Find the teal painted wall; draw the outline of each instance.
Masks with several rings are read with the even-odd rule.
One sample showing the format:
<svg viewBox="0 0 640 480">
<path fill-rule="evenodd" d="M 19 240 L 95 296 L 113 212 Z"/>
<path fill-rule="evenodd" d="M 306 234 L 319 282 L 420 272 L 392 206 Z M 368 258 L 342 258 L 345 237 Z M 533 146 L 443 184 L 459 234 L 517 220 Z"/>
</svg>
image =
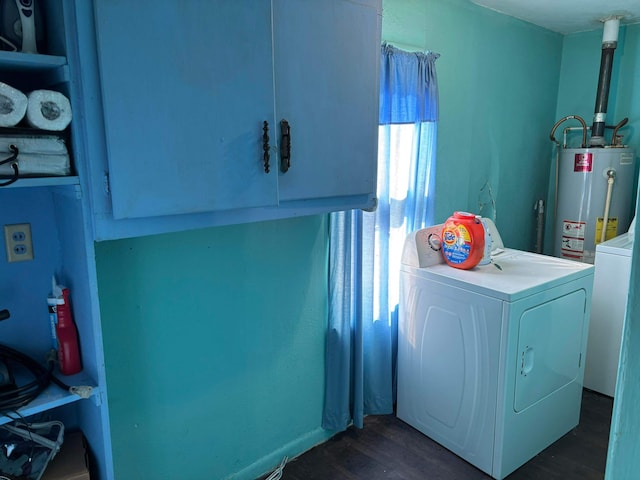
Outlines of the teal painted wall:
<svg viewBox="0 0 640 480">
<path fill-rule="evenodd" d="M 278 465 L 284 455 L 293 456 L 328 438 L 320 428 L 324 385 L 324 341 L 327 311 L 327 219 L 323 215 L 289 220 L 218 228 L 100 243 L 96 247 L 115 471 L 117 480 L 150 478 L 211 479 L 235 478 L 252 479 Z"/>
<path fill-rule="evenodd" d="M 506 245 L 510 247 L 528 250 L 533 248 L 535 240 L 535 220 L 534 205 L 537 199 L 546 200 L 551 162 L 549 131 L 555 122 L 563 36 L 477 6 L 466 0 L 383 0 L 383 39 L 399 47 L 414 50 L 432 50 L 442 55 L 436 62 L 440 96 L 440 121 L 438 127 L 436 182 L 436 221 L 444 221 L 454 210 L 466 210 L 492 217 L 495 213 L 496 223 Z M 491 187 L 496 207 L 495 212 L 491 208 L 480 209 L 480 203 L 490 203 L 486 185 Z"/>
<path fill-rule="evenodd" d="M 274 467 L 284 455 L 294 456 L 329 436 L 321 430 L 326 304 L 327 219 L 323 215 L 304 218 L 98 243 L 96 248 L 116 475 L 119 480 L 146 478 L 252 478 Z M 495 197 L 498 226 L 508 247 L 528 249 L 533 245 L 534 203 L 538 198 L 547 198 L 552 151 L 547 135 L 560 114 L 574 113 L 567 92 L 567 79 L 575 75 L 576 68 L 592 82 L 591 61 L 572 56 L 583 49 L 581 39 L 561 36 L 474 5 L 465 0 L 384 0 L 383 39 L 402 48 L 436 51 L 441 105 L 438 145 L 436 220 L 441 222 L 455 210 L 479 211 L 479 202 L 488 200 L 481 190 L 487 181 Z M 638 121 L 638 62 L 630 56 L 628 71 L 620 74 L 615 113 L 621 116 L 623 99 L 627 97 L 633 123 Z M 587 96 L 585 117 L 593 107 L 595 86 L 584 86 L 584 94 L 576 93 L 576 98 Z M 633 50 L 632 44 L 628 27 L 625 52 Z M 625 419 L 638 423 L 629 409 Z M 629 364 L 637 369 L 639 359 Z"/>
<path fill-rule="evenodd" d="M 582 116 L 590 127 L 592 123 L 598 79 L 601 54 L 602 30 L 595 30 L 590 32 L 569 35 L 565 37 L 563 45 L 562 63 L 556 116 L 560 118 L 566 115 L 575 114 Z M 640 144 L 640 78 L 638 74 L 640 67 L 640 25 L 621 26 L 619 33 L 619 42 L 614 54 L 610 91 L 607 113 L 607 124 L 616 124 L 625 117 L 629 117 L 630 123 L 618 132 L 624 134 L 624 142 L 637 149 Z"/>
</svg>

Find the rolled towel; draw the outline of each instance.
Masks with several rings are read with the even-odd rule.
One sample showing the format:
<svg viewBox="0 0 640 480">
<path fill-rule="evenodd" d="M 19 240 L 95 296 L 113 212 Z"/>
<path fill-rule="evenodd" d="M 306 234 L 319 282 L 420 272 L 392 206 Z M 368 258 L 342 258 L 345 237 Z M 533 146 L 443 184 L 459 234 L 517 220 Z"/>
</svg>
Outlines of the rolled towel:
<svg viewBox="0 0 640 480">
<path fill-rule="evenodd" d="M 0 82 L 0 127 L 12 127 L 16 125 L 24 118 L 28 102 L 27 97 L 20 91 L 7 84 Z"/>
<path fill-rule="evenodd" d="M 26 117 L 28 124 L 35 128 L 52 131 L 59 131 L 63 130 L 68 126 L 72 119 L 71 108 L 68 98 L 61 93 L 56 91 L 46 90 L 33 90 L 27 97 L 28 101 L 26 113 Z"/>
</svg>

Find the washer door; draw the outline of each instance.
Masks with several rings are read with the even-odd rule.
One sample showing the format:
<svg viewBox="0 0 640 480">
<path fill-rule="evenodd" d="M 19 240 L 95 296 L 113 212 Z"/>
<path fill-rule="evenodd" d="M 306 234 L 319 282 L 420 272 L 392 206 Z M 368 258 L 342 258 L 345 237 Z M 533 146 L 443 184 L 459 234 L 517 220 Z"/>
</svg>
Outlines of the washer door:
<svg viewBox="0 0 640 480">
<path fill-rule="evenodd" d="M 576 379 L 580 372 L 582 337 L 585 318 L 586 291 L 578 290 L 527 310 L 520 316 L 518 342 L 518 367 L 516 373 L 514 409 L 517 413 L 522 411 Z"/>
</svg>

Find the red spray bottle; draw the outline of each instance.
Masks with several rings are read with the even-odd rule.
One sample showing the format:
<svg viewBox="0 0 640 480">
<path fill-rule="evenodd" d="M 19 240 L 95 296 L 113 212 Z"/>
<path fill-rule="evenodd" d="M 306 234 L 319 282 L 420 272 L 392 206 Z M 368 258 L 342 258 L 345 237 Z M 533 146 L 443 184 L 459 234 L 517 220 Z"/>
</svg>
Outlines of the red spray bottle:
<svg viewBox="0 0 640 480">
<path fill-rule="evenodd" d="M 82 368 L 79 347 L 77 329 L 72 315 L 69 298 L 70 293 L 68 288 L 64 287 L 56 286 L 54 294 L 60 293 L 56 297 L 60 300 L 56 306 L 57 321 L 55 329 L 58 342 L 58 357 L 60 365 L 60 370 L 63 375 L 71 375 L 80 372 Z"/>
</svg>

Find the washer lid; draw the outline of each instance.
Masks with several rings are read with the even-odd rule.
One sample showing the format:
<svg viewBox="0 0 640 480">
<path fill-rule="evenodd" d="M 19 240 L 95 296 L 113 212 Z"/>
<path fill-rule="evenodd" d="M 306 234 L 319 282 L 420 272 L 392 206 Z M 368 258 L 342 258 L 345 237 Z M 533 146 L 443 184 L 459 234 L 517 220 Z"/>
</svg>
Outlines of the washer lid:
<svg viewBox="0 0 640 480">
<path fill-rule="evenodd" d="M 602 252 L 630 257 L 633 245 L 634 236 L 627 232 L 614 238 L 599 244 L 596 247 L 596 253 Z"/>
<path fill-rule="evenodd" d="M 457 269 L 444 264 L 435 265 L 423 268 L 411 268 L 403 265 L 403 270 L 411 272 L 419 276 L 450 284 L 457 287 L 505 300 L 511 301 L 528 296 L 551 287 L 565 283 L 587 275 L 593 275 L 594 265 L 543 255 L 511 249 L 506 249 L 501 253 L 493 256 L 491 264 L 476 267 L 470 270 Z"/>
</svg>

